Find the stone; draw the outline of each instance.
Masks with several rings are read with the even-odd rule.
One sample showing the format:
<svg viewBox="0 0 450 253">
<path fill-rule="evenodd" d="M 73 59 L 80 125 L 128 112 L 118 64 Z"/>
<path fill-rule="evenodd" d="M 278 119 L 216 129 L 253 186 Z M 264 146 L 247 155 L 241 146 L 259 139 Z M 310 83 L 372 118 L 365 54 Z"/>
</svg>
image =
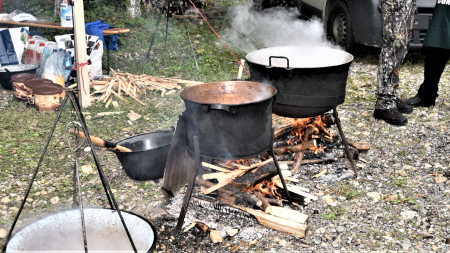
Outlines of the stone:
<svg viewBox="0 0 450 253">
<path fill-rule="evenodd" d="M 287 244 L 287 241 L 283 239 L 282 241 L 281 239 L 278 243 L 278 244 L 283 246 Z"/>
<path fill-rule="evenodd" d="M 50 203 L 54 205 L 58 203 L 59 202 L 59 198 L 58 197 L 54 197 L 50 199 Z"/>
<path fill-rule="evenodd" d="M 331 205 L 335 202 L 334 201 L 330 195 L 327 195 L 323 196 L 323 197 L 327 203 L 327 204 Z"/>
<path fill-rule="evenodd" d="M 401 214 L 400 214 L 402 218 L 406 219 L 404 220 L 409 220 L 414 218 L 414 217 L 418 216 L 418 213 L 414 211 L 403 211 L 405 212 L 401 212 Z"/>
<path fill-rule="evenodd" d="M 5 197 L 1 199 L 0 202 L 4 204 L 6 204 L 10 202 L 11 201 L 9 197 Z"/>
<path fill-rule="evenodd" d="M 366 194 L 369 198 L 370 196 L 374 202 L 378 202 L 381 198 L 381 193 L 377 192 L 369 192 Z"/>
<path fill-rule="evenodd" d="M 337 243 L 336 241 L 332 243 L 332 246 L 335 248 L 339 247 L 339 243 Z"/>
<path fill-rule="evenodd" d="M 82 172 L 87 174 L 90 175 L 88 174 L 92 174 L 94 173 L 93 169 L 91 165 L 83 165 L 81 168 L 81 170 Z"/>
<path fill-rule="evenodd" d="M 437 184 L 439 184 L 447 182 L 448 178 L 439 176 L 437 177 L 434 178 L 434 179 Z"/>
<path fill-rule="evenodd" d="M 346 229 L 342 226 L 338 226 L 336 229 L 338 233 L 343 233 L 345 230 Z"/>
<path fill-rule="evenodd" d="M 6 238 L 7 234 L 7 231 L 4 229 L 0 229 L 0 239 L 2 239 Z"/>
<path fill-rule="evenodd" d="M 398 173 L 399 175 L 403 177 L 407 177 L 408 175 L 406 171 L 404 170 L 400 170 Z"/>
<path fill-rule="evenodd" d="M 236 245 L 232 247 L 229 249 L 232 251 L 237 251 L 239 249 L 239 245 Z"/>
</svg>

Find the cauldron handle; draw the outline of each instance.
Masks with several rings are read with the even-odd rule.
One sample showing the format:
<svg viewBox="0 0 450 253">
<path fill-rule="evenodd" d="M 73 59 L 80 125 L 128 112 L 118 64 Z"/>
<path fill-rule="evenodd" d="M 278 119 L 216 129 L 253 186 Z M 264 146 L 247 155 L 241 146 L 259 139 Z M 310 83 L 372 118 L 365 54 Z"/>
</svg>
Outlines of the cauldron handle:
<svg viewBox="0 0 450 253">
<path fill-rule="evenodd" d="M 207 113 L 211 110 L 222 110 L 227 112 L 233 115 L 237 113 L 236 112 L 235 109 L 234 109 L 228 105 L 220 104 L 211 104 L 207 105 L 204 105 L 203 110 Z"/>
<path fill-rule="evenodd" d="M 272 59 L 272 58 L 276 58 L 285 59 L 287 61 L 287 65 L 286 69 L 290 69 L 289 59 L 287 57 L 281 56 L 270 56 L 269 59 L 269 66 L 267 66 L 267 68 L 271 68 L 273 67 L 271 63 Z"/>
</svg>

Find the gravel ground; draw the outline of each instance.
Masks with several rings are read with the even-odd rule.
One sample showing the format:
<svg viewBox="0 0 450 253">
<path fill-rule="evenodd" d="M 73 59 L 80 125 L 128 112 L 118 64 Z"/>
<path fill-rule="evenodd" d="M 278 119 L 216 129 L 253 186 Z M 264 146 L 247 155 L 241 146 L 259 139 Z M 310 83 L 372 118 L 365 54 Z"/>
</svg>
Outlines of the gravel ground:
<svg viewBox="0 0 450 253">
<path fill-rule="evenodd" d="M 448 65 L 440 82 L 440 95 L 434 108 L 415 108 L 411 115 L 407 115 L 409 122 L 406 126 L 397 127 L 375 120 L 372 116 L 375 99 L 376 77 L 376 65 L 367 60 L 357 58 L 351 67 L 346 103 L 338 107 L 346 137 L 352 141 L 365 140 L 371 143 L 370 151 L 361 153 L 358 161 L 359 177 L 341 177 L 338 172 L 332 171 L 316 180 L 309 177 L 326 167 L 330 168 L 337 165 L 313 165 L 303 166 L 298 176 L 300 185 L 309 188 L 311 192 L 319 196 L 319 200 L 309 202 L 303 208 L 303 212 L 310 215 L 309 230 L 305 238 L 299 238 L 261 227 L 252 219 L 235 215 L 227 215 L 213 209 L 194 207 L 189 212 L 202 212 L 218 218 L 210 222 L 209 226 L 224 228 L 239 225 L 253 230 L 242 230 L 242 235 L 224 239 L 222 243 L 213 244 L 208 235 L 194 228 L 176 237 L 170 236 L 170 232 L 176 222 L 162 217 L 163 210 L 171 206 L 163 200 L 160 188 L 162 180 L 142 182 L 130 180 L 121 169 L 120 164 L 114 155 L 98 149 L 117 198 L 123 209 L 132 211 L 150 220 L 155 226 L 158 232 L 157 252 L 227 252 L 231 251 L 252 252 L 270 251 L 283 252 L 385 252 L 393 251 L 422 252 L 450 252 L 450 245 L 445 244 L 445 240 L 450 237 L 449 210 L 450 180 L 449 182 L 450 138 L 447 133 L 450 119 L 450 77 Z M 19 226 L 53 211 L 70 208 L 72 199 L 55 200 L 55 183 L 70 179 L 71 174 L 69 170 L 65 175 L 45 174 L 34 187 L 39 193 L 33 197 L 49 195 L 54 198 L 43 200 L 31 200 Z M 9 229 L 14 213 L 18 209 L 28 178 L 24 177 L 0 182 L 0 210 L 1 214 L 0 237 Z M 414 95 L 418 85 L 423 79 L 423 60 L 416 63 L 409 63 L 402 67 L 400 92 L 402 99 Z M 83 193 L 89 206 L 105 206 L 105 198 L 97 191 L 88 189 Z M 96 185 L 100 183 L 98 177 L 92 176 L 86 184 Z M 350 171 L 344 170 L 344 175 Z"/>
</svg>

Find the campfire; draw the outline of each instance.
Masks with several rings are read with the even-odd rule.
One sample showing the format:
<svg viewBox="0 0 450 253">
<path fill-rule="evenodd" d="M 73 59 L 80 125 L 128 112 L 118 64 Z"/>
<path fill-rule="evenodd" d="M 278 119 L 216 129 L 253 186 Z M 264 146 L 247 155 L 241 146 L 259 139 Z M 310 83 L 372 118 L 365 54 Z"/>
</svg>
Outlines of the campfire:
<svg viewBox="0 0 450 253">
<path fill-rule="evenodd" d="M 286 187 L 294 204 L 290 206 L 281 179 L 276 170 L 273 159 L 267 154 L 260 155 L 249 159 L 227 160 L 213 160 L 202 163 L 202 169 L 195 180 L 201 189 L 193 191 L 197 193 L 193 198 L 199 200 L 203 203 L 208 201 L 213 205 L 223 205 L 253 215 L 261 225 L 303 238 L 307 229 L 308 216 L 298 211 L 305 202 L 314 201 L 318 199 L 309 189 L 301 186 L 300 181 L 293 176 L 299 172 L 301 164 L 310 164 L 331 161 L 324 159 L 303 159 L 307 157 L 325 155 L 329 149 L 342 145 L 339 137 L 330 131 L 329 127 L 335 123 L 334 117 L 330 114 L 325 114 L 320 116 L 301 119 L 287 119 L 289 124 L 276 130 L 274 134 L 273 150 L 278 156 L 282 175 L 286 182 Z M 352 150 L 353 156 L 358 156 L 358 150 L 354 146 Z"/>
</svg>

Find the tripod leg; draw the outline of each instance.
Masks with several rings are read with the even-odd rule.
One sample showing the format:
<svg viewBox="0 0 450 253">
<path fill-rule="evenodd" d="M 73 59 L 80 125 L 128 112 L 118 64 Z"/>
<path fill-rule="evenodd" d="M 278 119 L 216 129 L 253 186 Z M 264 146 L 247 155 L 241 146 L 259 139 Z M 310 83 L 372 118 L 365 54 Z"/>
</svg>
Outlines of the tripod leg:
<svg viewBox="0 0 450 253">
<path fill-rule="evenodd" d="M 36 177 L 44 157 L 46 153 L 54 132 L 56 128 L 57 123 L 58 123 L 65 105 L 68 99 L 67 95 L 62 102 L 60 106 L 58 114 L 55 120 L 42 153 L 40 159 L 34 172 L 31 179 L 23 200 L 15 218 L 7 235 L 5 243 L 3 247 L 2 252 L 6 252 L 6 246 L 11 238 L 12 233 L 15 227 L 19 217 L 25 205 L 26 201 Z"/>
<path fill-rule="evenodd" d="M 146 59 L 147 58 L 148 60 L 150 53 L 151 49 L 153 45 L 157 30 L 163 13 L 164 7 L 165 9 L 166 1 L 164 1 L 163 6 L 162 6 L 160 14 L 156 25 L 155 30 L 153 34 L 153 35 L 150 46 L 148 51 Z"/>
<path fill-rule="evenodd" d="M 333 109 L 333 114 L 335 118 L 336 123 L 338 128 L 339 133 L 342 139 L 344 145 L 344 149 L 348 159 L 349 160 L 353 170 L 356 177 L 358 176 L 356 167 L 352 155 L 348 146 L 348 144 L 342 129 L 336 108 L 336 105 Z"/>
<path fill-rule="evenodd" d="M 167 14 L 166 26 L 166 30 L 165 43 L 165 50 L 167 47 L 168 32 L 169 24 L 169 14 Z"/>
<path fill-rule="evenodd" d="M 280 178 L 284 188 L 290 204 L 293 205 L 292 200 L 289 193 L 288 189 L 280 168 L 276 157 L 274 152 L 272 148 L 268 150 L 268 152 L 272 157 L 274 161 L 275 165 L 277 169 L 278 174 Z"/>
<path fill-rule="evenodd" d="M 193 189 L 195 183 L 195 179 L 197 175 L 198 169 L 201 163 L 200 151 L 199 146 L 198 138 L 197 136 L 193 136 L 194 146 L 194 155 L 195 153 L 194 161 L 194 165 L 191 172 L 188 188 L 185 194 L 181 210 L 176 227 L 175 228 L 172 233 L 172 235 L 177 235 L 181 229 L 184 221 L 185 215 L 186 215 Z"/>
</svg>

